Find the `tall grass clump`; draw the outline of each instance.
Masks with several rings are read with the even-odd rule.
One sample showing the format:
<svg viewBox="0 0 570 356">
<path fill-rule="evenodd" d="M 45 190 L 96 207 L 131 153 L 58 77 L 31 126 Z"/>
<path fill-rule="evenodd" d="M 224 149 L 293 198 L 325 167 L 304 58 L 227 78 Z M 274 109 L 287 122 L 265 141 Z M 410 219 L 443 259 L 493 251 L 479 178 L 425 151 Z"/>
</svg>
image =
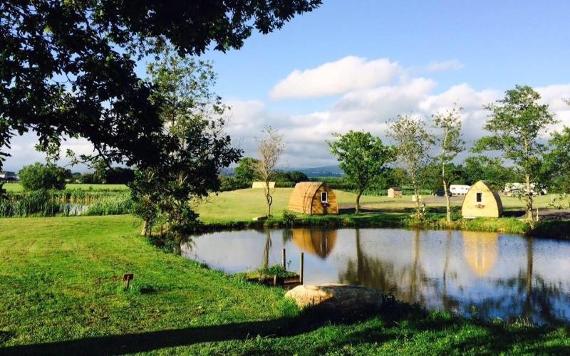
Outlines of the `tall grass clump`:
<svg viewBox="0 0 570 356">
<path fill-rule="evenodd" d="M 3 194 L 0 198 L 0 217 L 26 217 L 35 216 L 40 217 L 63 216 L 92 215 L 108 215 L 127 214 L 132 212 L 132 202 L 128 193 L 122 192 L 71 190 L 58 191 L 54 190 L 37 190 L 26 192 L 16 192 Z"/>
<path fill-rule="evenodd" d="M 91 205 L 89 205 L 85 214 L 86 215 L 116 215 L 127 214 L 132 213 L 134 204 L 129 194 L 122 194 L 118 195 L 106 197 L 95 202 Z"/>
</svg>

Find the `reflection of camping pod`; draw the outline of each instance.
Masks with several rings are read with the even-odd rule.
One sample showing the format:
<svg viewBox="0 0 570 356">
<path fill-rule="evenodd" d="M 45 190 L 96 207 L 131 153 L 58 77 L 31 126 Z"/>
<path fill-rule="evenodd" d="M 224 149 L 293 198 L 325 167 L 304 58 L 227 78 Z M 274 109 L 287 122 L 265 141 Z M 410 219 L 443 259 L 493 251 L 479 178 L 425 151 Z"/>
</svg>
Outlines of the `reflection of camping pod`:
<svg viewBox="0 0 570 356">
<path fill-rule="evenodd" d="M 469 190 L 464 199 L 462 209 L 462 216 L 465 218 L 488 217 L 496 218 L 501 216 L 503 212 L 502 202 L 500 197 L 497 192 L 493 191 L 484 181 L 478 181 Z"/>
<path fill-rule="evenodd" d="M 301 250 L 307 253 L 319 256 L 319 257 L 324 258 L 328 256 L 333 249 L 336 241 L 337 235 L 336 230 L 322 230 L 300 229 L 293 229 L 292 231 L 293 241 Z"/>
<path fill-rule="evenodd" d="M 498 234 L 496 233 L 470 232 L 466 231 L 462 233 L 463 237 L 463 241 L 464 255 L 471 269 L 477 276 L 482 277 L 488 274 L 491 270 L 496 262 L 498 253 Z"/>
<path fill-rule="evenodd" d="M 290 211 L 313 215 L 338 214 L 338 206 L 336 196 L 333 190 L 331 189 L 325 184 L 321 182 L 301 182 L 296 184 L 293 192 L 290 197 L 288 208 Z"/>
</svg>

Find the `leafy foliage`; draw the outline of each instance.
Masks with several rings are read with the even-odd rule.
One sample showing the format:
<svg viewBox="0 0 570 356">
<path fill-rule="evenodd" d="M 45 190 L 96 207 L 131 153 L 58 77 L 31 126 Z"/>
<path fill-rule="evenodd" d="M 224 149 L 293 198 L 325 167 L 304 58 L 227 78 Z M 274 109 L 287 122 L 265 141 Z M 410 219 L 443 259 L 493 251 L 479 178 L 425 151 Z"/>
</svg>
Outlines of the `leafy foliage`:
<svg viewBox="0 0 570 356">
<path fill-rule="evenodd" d="M 539 138 L 548 126 L 557 122 L 547 105 L 539 103 L 540 95 L 529 86 L 517 86 L 513 89 L 506 91 L 504 98 L 487 107 L 491 115 L 484 128 L 489 131 L 490 135 L 482 138 L 477 142 L 474 148 L 476 152 L 489 151 L 500 151 L 506 159 L 512 161 L 520 175 L 524 177 L 526 181 L 525 199 L 527 203 L 527 218 L 532 221 L 533 202 L 531 184 L 537 183 L 537 177 L 542 168 L 543 162 L 543 154 L 546 148 Z"/>
<path fill-rule="evenodd" d="M 210 191 L 217 191 L 220 187 L 219 173 L 221 169 L 240 159 L 241 151 L 230 146 L 230 137 L 223 133 L 224 120 L 222 116 L 226 108 L 222 103 L 220 98 L 211 91 L 215 76 L 210 63 L 189 58 L 183 58 L 170 51 L 165 51 L 158 62 L 149 66 L 148 71 L 155 88 L 152 97 L 153 101 L 161 104 L 160 113 L 163 121 L 168 124 L 163 133 L 168 136 L 169 145 L 163 147 L 162 161 L 159 166 L 142 168 L 131 185 L 133 199 L 137 206 L 135 212 L 145 220 L 145 232 L 149 231 L 159 214 L 163 215 L 173 234 L 186 234 L 195 224 L 198 216 L 191 207 L 192 201 L 207 196 Z"/>
<path fill-rule="evenodd" d="M 430 158 L 429 151 L 434 141 L 433 136 L 428 132 L 424 122 L 419 118 L 415 118 L 408 115 L 400 115 L 397 120 L 390 125 L 389 132 L 389 136 L 394 140 L 397 154 L 397 158 L 400 163 L 407 172 L 416 196 L 416 219 L 423 219 L 423 216 L 420 204 L 419 193 L 421 187 L 420 176 L 421 173 L 429 163 Z"/>
<path fill-rule="evenodd" d="M 257 166 L 260 162 L 256 159 L 251 157 L 243 157 L 238 163 L 235 169 L 234 173 L 234 177 L 236 181 L 237 185 L 245 187 L 251 186 L 252 182 L 259 179 L 259 175 L 257 171 Z"/>
<path fill-rule="evenodd" d="M 355 185 L 357 190 L 356 205 L 356 212 L 358 213 L 360 209 L 360 198 L 363 193 L 370 185 L 379 180 L 386 164 L 394 159 L 394 150 L 390 147 L 384 145 L 379 137 L 374 137 L 370 132 L 356 131 L 351 131 L 343 135 L 335 134 L 336 140 L 328 143 L 331 153 L 336 157 L 339 162 L 340 168 L 344 171 L 347 180 Z"/>
<path fill-rule="evenodd" d="M 552 184 L 552 188 L 560 192 L 570 193 L 570 175 L 567 174 L 570 170 L 570 128 L 565 126 L 561 132 L 555 132 L 549 142 L 550 150 L 545 156 L 545 163 L 541 173 L 544 180 L 549 180 Z"/>
<path fill-rule="evenodd" d="M 0 148 L 9 147 L 11 136 L 33 130 L 39 135 L 39 147 L 53 155 L 58 155 L 62 135 L 86 138 L 94 145 L 98 155 L 103 155 L 113 161 L 124 161 L 130 166 L 146 167 L 160 164 L 164 158 L 162 147 L 169 144 L 169 135 L 162 135 L 164 120 L 162 103 L 151 99 L 154 83 L 141 80 L 136 74 L 136 61 L 144 57 L 152 58 L 167 45 L 172 45 L 181 56 L 203 54 L 208 46 L 221 51 L 241 47 L 254 30 L 265 34 L 280 28 L 295 16 L 314 9 L 320 5 L 320 0 L 268 1 L 242 1 L 204 0 L 169 2 L 151 0 L 131 1 L 114 0 L 64 1 L 41 0 L 33 1 L 4 0 L 0 5 Z M 2 151 L 0 159 L 9 154 Z"/>
<path fill-rule="evenodd" d="M 23 167 L 19 173 L 20 181 L 25 190 L 29 191 L 53 189 L 61 190 L 65 188 L 65 179 L 72 175 L 69 171 L 51 164 L 34 163 L 34 164 Z"/>
<path fill-rule="evenodd" d="M 472 185 L 480 180 L 484 181 L 495 190 L 501 190 L 505 188 L 505 184 L 509 182 L 518 181 L 520 178 L 512 167 L 507 167 L 502 159 L 498 157 L 489 157 L 480 155 L 468 157 L 464 162 L 463 169 L 465 176 L 465 184 Z"/>
<path fill-rule="evenodd" d="M 267 211 L 267 216 L 271 217 L 271 208 L 273 201 L 272 194 L 269 183 L 277 176 L 277 163 L 284 150 L 284 146 L 283 137 L 277 130 L 267 126 L 262 133 L 263 136 L 258 140 L 258 149 L 259 159 L 256 166 L 257 174 L 264 183 L 264 193 L 266 201 Z"/>
<path fill-rule="evenodd" d="M 447 221 L 451 223 L 451 209 L 448 190 L 452 177 L 452 163 L 459 153 L 464 150 L 465 143 L 461 136 L 462 123 L 460 113 L 462 109 L 455 107 L 446 112 L 437 114 L 433 116 L 434 125 L 439 131 L 436 141 L 440 149 L 440 153 L 436 158 L 440 166 L 441 174 L 441 181 L 446 202 Z"/>
</svg>

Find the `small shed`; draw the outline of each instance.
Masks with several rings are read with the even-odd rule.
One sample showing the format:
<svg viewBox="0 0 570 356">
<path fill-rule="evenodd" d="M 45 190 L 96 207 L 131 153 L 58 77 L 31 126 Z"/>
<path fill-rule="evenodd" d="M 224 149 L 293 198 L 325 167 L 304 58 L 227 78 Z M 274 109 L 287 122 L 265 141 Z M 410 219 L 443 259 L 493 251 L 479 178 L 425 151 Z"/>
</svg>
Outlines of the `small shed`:
<svg viewBox="0 0 570 356">
<path fill-rule="evenodd" d="M 496 218 L 501 216 L 503 212 L 503 208 L 501 199 L 498 193 L 494 191 L 483 181 L 479 181 L 471 186 L 464 199 L 462 209 L 462 216 L 465 218 L 488 217 Z"/>
<path fill-rule="evenodd" d="M 329 186 L 322 182 L 300 182 L 295 185 L 295 187 L 289 199 L 288 210 L 296 212 L 312 215 L 339 214 L 338 203 L 334 191 L 328 187 Z"/>
<path fill-rule="evenodd" d="M 390 187 L 387 192 L 387 196 L 390 198 L 401 198 L 402 196 L 402 190 L 398 187 Z"/>
<path fill-rule="evenodd" d="M 262 181 L 254 181 L 252 184 L 252 189 L 265 189 L 266 187 L 266 182 Z M 275 182 L 269 182 L 269 187 L 270 189 L 274 189 L 275 187 Z"/>
</svg>

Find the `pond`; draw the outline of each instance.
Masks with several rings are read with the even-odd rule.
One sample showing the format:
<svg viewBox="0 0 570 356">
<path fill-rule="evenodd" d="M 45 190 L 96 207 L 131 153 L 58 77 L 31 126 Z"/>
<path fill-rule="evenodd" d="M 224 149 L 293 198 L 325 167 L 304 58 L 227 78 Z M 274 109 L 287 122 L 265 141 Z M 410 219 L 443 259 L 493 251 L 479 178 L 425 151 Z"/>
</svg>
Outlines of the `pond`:
<svg viewBox="0 0 570 356">
<path fill-rule="evenodd" d="M 266 264 L 280 264 L 282 249 L 286 248 L 288 269 L 298 271 L 301 251 L 305 254 L 305 284 L 334 283 L 346 283 L 368 286 L 393 295 L 398 299 L 410 303 L 418 303 L 431 310 L 443 310 L 466 316 L 487 319 L 499 318 L 510 321 L 520 318 L 540 324 L 570 323 L 570 242 L 527 238 L 521 236 L 498 233 L 458 231 L 418 231 L 398 229 L 346 229 L 330 230 L 301 228 L 260 231 L 255 230 L 218 232 L 195 237 L 182 244 L 181 253 L 186 257 L 203 262 L 212 268 L 231 273 L 254 270 Z"/>
</svg>

